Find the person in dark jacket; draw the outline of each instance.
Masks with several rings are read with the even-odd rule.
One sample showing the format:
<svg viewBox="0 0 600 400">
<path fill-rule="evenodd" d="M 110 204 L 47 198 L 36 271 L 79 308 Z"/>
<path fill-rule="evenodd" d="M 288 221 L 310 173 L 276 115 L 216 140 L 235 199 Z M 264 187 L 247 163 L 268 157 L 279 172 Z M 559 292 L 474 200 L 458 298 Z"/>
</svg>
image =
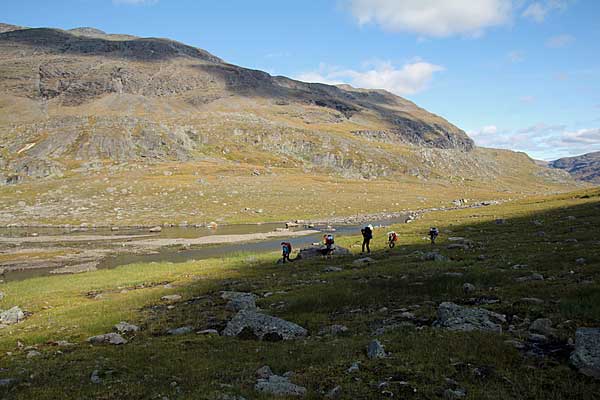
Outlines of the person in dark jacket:
<svg viewBox="0 0 600 400">
<path fill-rule="evenodd" d="M 370 254 L 371 253 L 370 246 L 370 241 L 372 240 L 373 236 L 373 226 L 371 225 L 367 225 L 369 226 L 364 227 L 361 231 L 363 238 L 362 249 L 362 253 L 364 253 L 366 248 L 368 253 Z"/>
</svg>

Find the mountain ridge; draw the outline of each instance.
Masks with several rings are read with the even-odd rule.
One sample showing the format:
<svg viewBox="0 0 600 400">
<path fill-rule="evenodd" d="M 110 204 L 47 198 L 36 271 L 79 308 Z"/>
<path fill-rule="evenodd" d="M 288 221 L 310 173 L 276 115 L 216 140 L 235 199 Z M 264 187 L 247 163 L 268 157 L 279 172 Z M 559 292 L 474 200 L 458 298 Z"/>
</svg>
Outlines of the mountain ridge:
<svg viewBox="0 0 600 400">
<path fill-rule="evenodd" d="M 576 156 L 562 158 L 549 162 L 548 165 L 552 168 L 564 170 L 571 174 L 576 179 L 593 183 L 600 184 L 600 151 L 596 151 Z"/>
</svg>

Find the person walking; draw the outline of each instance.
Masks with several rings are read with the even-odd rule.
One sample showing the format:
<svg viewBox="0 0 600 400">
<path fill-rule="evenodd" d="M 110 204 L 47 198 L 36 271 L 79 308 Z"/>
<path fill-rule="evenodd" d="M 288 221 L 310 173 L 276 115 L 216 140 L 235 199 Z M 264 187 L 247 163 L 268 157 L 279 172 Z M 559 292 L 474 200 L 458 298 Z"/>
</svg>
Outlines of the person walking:
<svg viewBox="0 0 600 400">
<path fill-rule="evenodd" d="M 290 260 L 290 255 L 292 250 L 292 246 L 291 243 L 287 242 L 281 242 L 282 250 L 283 263 L 285 263 L 287 259 L 288 262 L 292 262 L 291 258 Z"/>
<path fill-rule="evenodd" d="M 372 225 L 368 225 L 361 229 L 361 231 L 363 238 L 362 249 L 362 253 L 364 253 L 366 248 L 368 253 L 370 254 L 371 253 L 370 246 L 370 241 L 372 240 L 373 236 L 373 227 Z"/>
<path fill-rule="evenodd" d="M 434 245 L 437 238 L 439 234 L 439 232 L 438 228 L 434 227 L 431 227 L 429 232 L 429 236 L 431 241 L 431 244 Z"/>
</svg>

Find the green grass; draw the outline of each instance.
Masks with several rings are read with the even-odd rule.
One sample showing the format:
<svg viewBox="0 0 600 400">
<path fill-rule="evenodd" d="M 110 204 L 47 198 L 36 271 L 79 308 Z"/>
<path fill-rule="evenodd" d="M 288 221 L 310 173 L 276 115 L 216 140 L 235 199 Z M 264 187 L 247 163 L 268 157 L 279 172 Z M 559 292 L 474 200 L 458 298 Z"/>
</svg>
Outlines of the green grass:
<svg viewBox="0 0 600 400">
<path fill-rule="evenodd" d="M 600 220 L 599 190 L 571 194 L 527 199 L 498 206 L 427 214 L 414 223 L 394 227 L 400 235 L 400 245 L 391 251 L 385 247 L 385 229 L 376 230 L 372 265 L 353 266 L 355 256 L 276 266 L 277 253 L 241 254 L 234 257 L 176 264 L 160 263 L 133 265 L 78 275 L 39 278 L 2 285 L 6 296 L 0 309 L 17 304 L 34 314 L 19 325 L 0 330 L 1 376 L 19 378 L 17 385 L 0 389 L 5 399 L 107 399 L 124 398 L 215 399 L 219 393 L 240 394 L 250 399 L 264 398 L 253 392 L 255 369 L 269 364 L 277 374 L 294 371 L 293 381 L 309 388 L 308 399 L 317 399 L 337 384 L 343 387 L 343 399 L 382 398 L 388 390 L 395 398 L 440 399 L 452 378 L 468 391 L 467 399 L 595 399 L 600 391 L 600 383 L 571 370 L 564 354 L 541 359 L 524 356 L 504 342 L 510 334 L 458 333 L 431 328 L 439 301 L 468 302 L 469 297 L 495 297 L 501 302 L 483 307 L 522 319 L 552 318 L 560 341 L 573 337 L 577 326 L 600 326 L 600 252 L 596 233 Z M 258 301 L 265 311 L 305 326 L 311 335 L 304 341 L 269 343 L 192 334 L 176 337 L 164 335 L 168 328 L 190 325 L 197 329 L 222 328 L 231 316 L 218 294 L 223 289 L 275 294 Z M 423 327 L 390 331 L 378 337 L 392 356 L 382 360 L 367 360 L 365 350 L 374 330 L 407 308 L 419 318 Z M 83 341 L 91 335 L 109 332 L 114 324 L 124 319 L 144 328 L 122 347 L 90 346 Z M 420 253 L 433 249 L 423 236 L 432 224 L 443 232 L 435 248 L 450 259 L 445 262 L 421 261 Z M 319 337 L 316 332 L 330 324 L 346 324 L 351 332 L 339 337 Z M 464 236 L 475 243 L 473 250 L 446 250 L 449 236 Z M 40 358 L 26 359 L 26 351 L 16 347 L 17 340 L 44 353 Z M 359 237 L 338 237 L 338 244 L 358 252 Z M 184 298 L 170 309 L 159 297 L 176 292 Z M 517 278 L 536 272 L 545 276 L 544 282 L 515 282 Z M 45 343 L 65 339 L 77 345 L 60 349 Z M 98 369 L 104 381 L 99 386 L 90 382 L 91 372 Z M 519 301 L 524 297 L 539 297 L 545 303 L 535 306 Z M 474 294 L 464 295 L 462 285 L 467 281 L 478 287 Z M 354 375 L 345 372 L 354 361 L 361 361 L 361 370 Z M 343 267 L 343 272 L 325 273 L 323 268 L 332 265 Z M 446 272 L 462 272 L 462 277 L 445 276 Z M 515 264 L 528 264 L 525 270 L 512 269 Z M 487 371 L 484 378 L 474 373 L 476 368 Z M 496 218 L 506 218 L 507 224 L 496 225 Z M 585 264 L 575 263 L 577 258 L 586 258 Z M 163 288 L 168 281 L 174 288 Z M 540 227 L 532 221 L 544 221 Z M 535 234 L 543 229 L 544 237 Z"/>
</svg>

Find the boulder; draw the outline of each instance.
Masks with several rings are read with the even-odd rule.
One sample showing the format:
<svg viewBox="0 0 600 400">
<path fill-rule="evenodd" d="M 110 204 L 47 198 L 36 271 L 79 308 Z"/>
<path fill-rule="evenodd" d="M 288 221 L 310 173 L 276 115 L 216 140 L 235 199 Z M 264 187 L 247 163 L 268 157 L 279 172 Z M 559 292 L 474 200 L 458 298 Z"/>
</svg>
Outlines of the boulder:
<svg viewBox="0 0 600 400">
<path fill-rule="evenodd" d="M 324 246 L 314 246 L 310 247 L 304 248 L 299 251 L 297 258 L 302 260 L 315 258 L 323 256 L 324 252 L 327 248 Z M 349 250 L 340 246 L 334 246 L 332 254 L 337 255 L 349 255 L 351 254 Z"/>
<path fill-rule="evenodd" d="M 384 358 L 386 357 L 386 353 L 384 347 L 380 342 L 379 340 L 373 340 L 368 344 L 367 349 L 367 355 L 369 359 L 373 359 Z"/>
<path fill-rule="evenodd" d="M 576 331 L 575 350 L 571 355 L 570 360 L 571 364 L 581 373 L 585 375 L 600 379 L 600 328 L 578 328 Z"/>
<path fill-rule="evenodd" d="M 540 318 L 535 320 L 530 324 L 529 329 L 530 332 L 536 333 L 548 336 L 552 336 L 555 332 L 555 329 L 552 328 L 552 321 L 547 318 Z"/>
<path fill-rule="evenodd" d="M 125 344 L 128 342 L 120 334 L 116 333 L 106 333 L 108 334 L 99 335 L 88 338 L 87 341 L 93 344 L 105 344 L 118 345 Z"/>
<path fill-rule="evenodd" d="M 131 333 L 139 331 L 141 329 L 137 326 L 123 321 L 114 326 L 114 328 L 117 332 L 122 333 Z"/>
<path fill-rule="evenodd" d="M 473 284 L 469 283 L 464 283 L 463 286 L 463 291 L 465 294 L 469 294 L 475 291 L 476 289 L 476 288 Z"/>
<path fill-rule="evenodd" d="M 324 269 L 323 272 L 329 273 L 334 272 L 339 272 L 343 271 L 343 268 L 330 266 Z"/>
<path fill-rule="evenodd" d="M 434 323 L 435 326 L 457 331 L 485 331 L 501 333 L 502 329 L 501 323 L 505 322 L 505 316 L 480 308 L 475 308 L 463 307 L 450 302 L 445 302 L 440 304 L 437 314 L 438 318 Z"/>
<path fill-rule="evenodd" d="M 0 324 L 9 325 L 15 324 L 25 319 L 25 315 L 23 311 L 17 306 L 15 306 L 8 310 L 4 311 L 0 313 Z"/>
<path fill-rule="evenodd" d="M 517 278 L 516 281 L 519 282 L 538 281 L 543 281 L 544 279 L 543 275 L 536 273 L 530 274 L 532 275 Z"/>
<path fill-rule="evenodd" d="M 322 328 L 319 332 L 319 335 L 330 335 L 335 336 L 339 335 L 344 334 L 348 332 L 348 328 L 344 325 L 340 325 L 337 324 Z"/>
<path fill-rule="evenodd" d="M 158 226 L 156 226 L 154 227 L 149 229 L 149 232 L 152 233 L 157 233 L 162 232 L 162 227 Z"/>
<path fill-rule="evenodd" d="M 329 391 L 325 396 L 325 398 L 330 399 L 336 399 L 340 397 L 342 393 L 342 387 L 338 385 Z"/>
<path fill-rule="evenodd" d="M 237 312 L 243 310 L 257 310 L 256 301 L 258 297 L 257 295 L 250 293 L 230 291 L 225 291 L 220 294 L 222 298 L 229 301 L 227 307 L 229 310 Z"/>
<path fill-rule="evenodd" d="M 257 378 L 262 379 L 267 379 L 274 374 L 269 366 L 264 366 L 260 368 L 255 372 Z"/>
<path fill-rule="evenodd" d="M 255 338 L 259 340 L 265 340 L 272 341 L 296 339 L 307 336 L 307 330 L 296 324 L 282 319 L 250 310 L 240 310 L 227 325 L 222 334 L 224 336 L 234 336 Z"/>
<path fill-rule="evenodd" d="M 191 333 L 193 330 L 194 329 L 190 326 L 183 326 L 185 327 L 173 328 L 169 329 L 167 332 L 168 335 L 177 336 Z"/>
<path fill-rule="evenodd" d="M 360 258 L 353 261 L 353 264 L 356 265 L 360 265 L 369 264 L 375 262 L 375 260 L 370 257 L 363 257 L 365 258 Z"/>
<path fill-rule="evenodd" d="M 182 299 L 182 296 L 180 295 L 175 294 L 173 295 L 166 295 L 161 297 L 161 300 L 166 301 L 177 301 Z"/>
<path fill-rule="evenodd" d="M 426 261 L 432 261 L 441 262 L 446 261 L 449 259 L 448 258 L 436 252 L 426 252 L 421 258 L 421 260 Z"/>
<path fill-rule="evenodd" d="M 304 396 L 307 392 L 306 388 L 294 384 L 286 377 L 276 375 L 272 375 L 265 379 L 259 379 L 255 385 L 255 390 L 258 392 L 280 396 Z"/>
</svg>

